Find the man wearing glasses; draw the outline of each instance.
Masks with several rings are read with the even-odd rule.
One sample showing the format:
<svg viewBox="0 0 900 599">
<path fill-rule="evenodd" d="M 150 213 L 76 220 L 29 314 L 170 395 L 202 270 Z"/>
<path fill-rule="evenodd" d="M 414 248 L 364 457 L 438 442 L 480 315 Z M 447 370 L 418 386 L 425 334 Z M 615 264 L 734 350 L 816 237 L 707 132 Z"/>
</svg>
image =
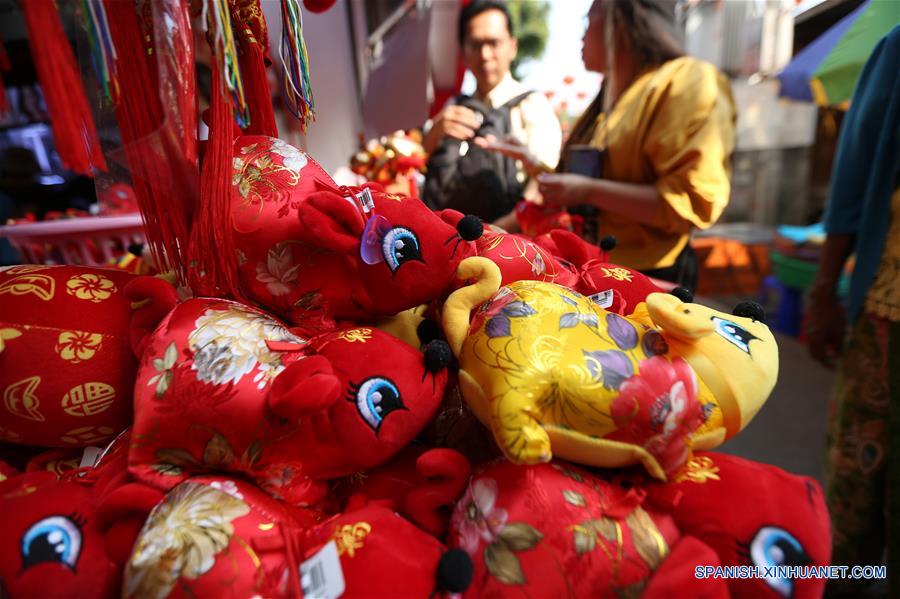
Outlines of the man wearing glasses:
<svg viewBox="0 0 900 599">
<path fill-rule="evenodd" d="M 504 2 L 495 0 L 475 0 L 462 9 L 459 20 L 458 34 L 465 66 L 474 75 L 477 85 L 473 98 L 494 110 L 510 101 L 509 120 L 511 137 L 526 145 L 534 157 L 551 169 L 558 163 L 561 140 L 561 131 L 559 122 L 548 99 L 542 93 L 530 93 L 516 103 L 517 98 L 528 92 L 528 88 L 513 78 L 509 68 L 517 53 L 517 41 L 514 35 L 510 14 Z M 482 124 L 482 114 L 460 104 L 457 97 L 435 116 L 424 138 L 424 147 L 430 154 L 447 138 L 471 143 Z M 521 164 L 517 164 L 516 178 L 523 187 L 529 177 Z"/>
</svg>

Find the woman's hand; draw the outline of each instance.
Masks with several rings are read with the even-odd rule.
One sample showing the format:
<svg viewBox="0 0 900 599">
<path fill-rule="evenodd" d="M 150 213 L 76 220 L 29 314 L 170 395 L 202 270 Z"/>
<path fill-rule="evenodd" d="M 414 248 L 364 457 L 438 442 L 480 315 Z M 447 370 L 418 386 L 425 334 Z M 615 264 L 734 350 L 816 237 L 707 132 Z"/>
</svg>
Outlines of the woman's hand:
<svg viewBox="0 0 900 599">
<path fill-rule="evenodd" d="M 846 321 L 844 313 L 838 302 L 834 286 L 828 286 L 819 284 L 812 287 L 807 298 L 807 304 L 804 321 L 805 325 L 808 351 L 814 359 L 830 369 L 834 369 L 836 361 L 840 353 L 845 333 Z"/>
<path fill-rule="evenodd" d="M 561 206 L 575 206 L 589 203 L 594 191 L 595 180 L 586 176 L 568 173 L 556 174 L 545 173 L 537 176 L 538 188 L 545 204 Z"/>
<path fill-rule="evenodd" d="M 478 146 L 486 150 L 499 153 L 522 163 L 525 170 L 532 178 L 536 177 L 538 174 L 552 170 L 541 162 L 529 151 L 527 147 L 511 137 L 505 141 L 501 141 L 495 136 L 490 134 L 483 137 L 479 136 L 475 137 L 473 141 Z"/>
</svg>

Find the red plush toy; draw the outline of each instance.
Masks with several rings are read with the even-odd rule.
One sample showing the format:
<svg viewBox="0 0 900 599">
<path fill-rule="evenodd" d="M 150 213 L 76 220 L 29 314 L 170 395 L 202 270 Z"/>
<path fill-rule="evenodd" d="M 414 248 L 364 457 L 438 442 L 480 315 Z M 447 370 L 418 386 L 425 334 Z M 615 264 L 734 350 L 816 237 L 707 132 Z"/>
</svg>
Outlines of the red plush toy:
<svg viewBox="0 0 900 599">
<path fill-rule="evenodd" d="M 639 596 L 652 597 L 820 597 L 823 590 L 823 579 L 729 578 L 713 576 L 717 566 L 821 566 L 829 565 L 831 543 L 828 517 L 819 485 L 809 478 L 792 475 L 774 467 L 727 455 L 704 452 L 696 455 L 675 483 L 660 483 L 637 471 L 598 474 L 559 461 L 531 466 L 517 466 L 503 460 L 486 466 L 473 477 L 466 495 L 458 503 L 451 522 L 449 546 L 462 548 L 473 558 L 475 574 L 470 596 L 597 597 Z M 697 577 L 698 570 L 711 574 Z"/>
<path fill-rule="evenodd" d="M 662 510 L 645 502 L 645 493 L 640 489 L 628 488 L 592 475 L 583 469 L 560 462 L 521 467 L 502 460 L 485 467 L 473 477 L 465 496 L 458 502 L 451 521 L 448 546 L 462 548 L 474 561 L 474 580 L 466 596 L 591 597 L 640 596 L 642 587 L 662 564 L 680 535 L 671 517 Z M 690 587 L 681 592 L 693 596 Z"/>
<path fill-rule="evenodd" d="M 127 436 L 113 442 L 104 452 L 96 466 L 85 468 L 58 480 L 54 473 L 45 471 L 25 473 L 0 482 L 0 576 L 0 587 L 4 597 L 94 597 L 102 599 L 118 596 L 122 568 L 140 527 L 151 508 L 164 497 L 159 491 L 140 485 L 134 485 L 127 476 Z"/>
<path fill-rule="evenodd" d="M 590 297 L 607 310 L 623 315 L 631 314 L 639 303 L 643 302 L 650 293 L 665 291 L 645 275 L 632 269 L 609 262 L 609 253 L 614 249 L 616 242 L 611 236 L 603 239 L 599 246 L 590 244 L 574 233 L 563 230 L 554 230 L 530 240 L 520 235 L 487 231 L 476 241 L 476 255 L 490 259 L 500 268 L 503 285 L 522 280 L 533 280 L 556 283 Z M 461 214 L 445 209 L 441 214 L 446 218 L 461 218 Z M 680 297 L 685 301 L 693 301 L 685 290 Z"/>
<path fill-rule="evenodd" d="M 312 531 L 311 538 L 318 544 L 327 544 L 318 554 L 337 553 L 340 568 L 332 567 L 333 572 L 339 571 L 345 591 L 340 595 L 343 599 L 384 597 L 399 598 L 413 598 L 444 597 L 451 593 L 462 593 L 472 581 L 472 562 L 465 553 L 457 549 L 448 550 L 434 537 L 418 528 L 391 510 L 376 504 L 369 504 L 339 515 L 321 524 Z"/>
<path fill-rule="evenodd" d="M 192 299 L 176 306 L 147 339 L 135 386 L 135 417 L 129 468 L 140 480 L 167 490 L 193 473 L 215 470 L 244 473 L 268 491 L 293 503 L 312 503 L 322 499 L 326 481 L 385 463 L 416 436 L 435 414 L 446 383 L 450 351 L 443 341 L 431 341 L 423 352 L 380 330 L 362 327 L 337 330 L 306 341 L 261 311 L 228 300 Z"/>
<path fill-rule="evenodd" d="M 94 499 L 90 487 L 75 482 L 59 481 L 51 472 L 32 472 L 13 477 L 0 483 L 0 527 L 3 531 L 0 544 L 0 580 L 6 597 L 70 597 L 74 596 L 113 597 L 116 591 L 118 572 L 115 564 L 106 553 L 105 545 L 94 514 Z"/>
<path fill-rule="evenodd" d="M 650 293 L 670 291 L 671 287 L 662 288 L 647 276 L 633 269 L 610 262 L 609 254 L 615 249 L 616 241 L 614 237 L 607 237 L 601 240 L 599 247 L 588 243 L 573 233 L 561 230 L 555 230 L 535 238 L 534 243 L 553 255 L 560 262 L 571 265 L 577 272 L 577 281 L 570 288 L 584 295 L 595 298 L 595 301 L 608 310 L 623 315 L 630 315 L 639 303 L 643 302 Z M 685 290 L 675 292 L 684 302 L 692 302 L 691 294 Z"/>
<path fill-rule="evenodd" d="M 468 460 L 459 452 L 447 448 L 425 449 L 421 446 L 409 445 L 387 464 L 365 473 L 359 473 L 335 483 L 331 493 L 345 504 L 352 497 L 363 497 L 369 501 L 389 502 L 390 506 L 425 530 L 438 537 L 442 537 L 446 531 L 449 516 L 444 508 L 453 506 L 466 487 L 471 470 Z"/>
<path fill-rule="evenodd" d="M 275 598 L 302 597 L 299 572 L 304 531 L 315 523 L 316 515 L 285 506 L 247 481 L 219 476 L 204 476 L 190 479 L 173 488 L 151 512 L 139 534 L 125 566 L 122 594 L 125 598 L 195 597 L 260 597 Z"/>
<path fill-rule="evenodd" d="M 761 569 L 773 566 L 828 566 L 831 562 L 831 541 L 830 520 L 821 488 L 818 483 L 809 477 L 793 475 L 773 466 L 719 453 L 697 452 L 681 482 L 666 485 L 666 493 L 680 498 L 671 513 L 682 533 L 697 538 L 715 550 L 723 566 L 757 566 Z M 732 597 L 817 598 L 824 592 L 825 578 L 729 578 L 727 582 Z"/>
<path fill-rule="evenodd" d="M 71 266 L 17 266 L 0 270 L 0 386 L 5 416 L 0 427 L 0 439 L 17 443 L 49 447 L 80 447 L 107 441 L 130 423 L 132 392 L 136 362 L 128 341 L 128 324 L 132 313 L 130 301 L 123 293 L 124 286 L 136 276 L 119 270 Z"/>
<path fill-rule="evenodd" d="M 442 219 L 417 199 L 388 194 L 375 184 L 356 189 L 339 187 L 310 156 L 278 139 L 258 136 L 242 136 L 235 141 L 231 218 L 238 271 L 248 299 L 256 302 L 296 325 L 326 327 L 332 318 L 347 319 L 391 315 L 434 299 L 453 281 L 458 262 L 473 253 L 469 242 L 481 236 L 482 225 L 475 217 Z"/>
</svg>

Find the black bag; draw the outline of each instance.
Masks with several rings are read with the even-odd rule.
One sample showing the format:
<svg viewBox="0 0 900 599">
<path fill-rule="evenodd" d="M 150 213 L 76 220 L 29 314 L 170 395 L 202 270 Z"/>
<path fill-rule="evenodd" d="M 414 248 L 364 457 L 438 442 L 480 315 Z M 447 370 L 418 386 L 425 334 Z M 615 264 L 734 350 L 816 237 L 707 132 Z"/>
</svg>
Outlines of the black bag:
<svg viewBox="0 0 900 599">
<path fill-rule="evenodd" d="M 470 141 L 464 142 L 447 136 L 429 157 L 423 199 L 430 208 L 437 210 L 451 208 L 467 214 L 474 214 L 489 222 L 509 213 L 521 198 L 524 190 L 517 178 L 516 161 L 500 154 L 482 149 Z M 483 121 L 476 134 L 480 136 L 491 134 L 503 141 L 511 134 L 510 109 L 516 106 L 533 92 L 529 91 L 494 109 L 469 96 L 457 96 L 456 104 L 466 107 L 482 115 Z M 461 146 L 465 150 L 461 156 Z"/>
</svg>

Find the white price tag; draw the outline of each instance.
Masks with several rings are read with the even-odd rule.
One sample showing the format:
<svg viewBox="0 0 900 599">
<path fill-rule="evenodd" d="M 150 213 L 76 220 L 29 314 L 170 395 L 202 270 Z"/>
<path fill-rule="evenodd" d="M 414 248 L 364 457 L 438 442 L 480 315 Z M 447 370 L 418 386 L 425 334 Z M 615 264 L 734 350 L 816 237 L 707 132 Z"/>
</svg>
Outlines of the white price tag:
<svg viewBox="0 0 900 599">
<path fill-rule="evenodd" d="M 89 446 L 84 448 L 84 450 L 79 467 L 82 468 L 95 466 L 101 456 L 104 452 L 104 448 Z"/>
<path fill-rule="evenodd" d="M 374 210 L 374 200 L 369 189 L 365 187 L 361 192 L 356 195 L 358 201 L 364 213 L 367 214 Z"/>
<path fill-rule="evenodd" d="M 304 599 L 338 599 L 344 592 L 346 587 L 336 543 L 332 540 L 300 566 L 301 587 L 303 592 Z"/>
<path fill-rule="evenodd" d="M 599 305 L 599 307 L 606 309 L 612 305 L 614 297 L 613 294 L 613 290 L 609 289 L 590 296 L 588 297 L 591 301 Z"/>
</svg>

